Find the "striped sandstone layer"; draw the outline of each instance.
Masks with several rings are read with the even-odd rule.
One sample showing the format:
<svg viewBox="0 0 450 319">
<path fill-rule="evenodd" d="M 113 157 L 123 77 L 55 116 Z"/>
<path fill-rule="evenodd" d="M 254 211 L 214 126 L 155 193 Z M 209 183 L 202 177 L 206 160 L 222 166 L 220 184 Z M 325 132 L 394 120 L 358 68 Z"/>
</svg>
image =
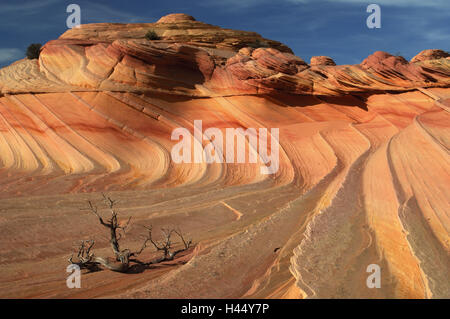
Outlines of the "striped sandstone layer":
<svg viewBox="0 0 450 319">
<path fill-rule="evenodd" d="M 180 14 L 167 16 L 152 24 L 94 24 L 72 29 L 43 47 L 39 60 L 23 60 L 0 70 L 0 277 L 1 297 L 82 297 L 191 298 L 213 297 L 274 298 L 450 298 L 450 260 L 449 256 L 450 166 L 450 59 L 444 51 L 426 49 L 411 61 L 376 51 L 359 65 L 335 65 L 329 57 L 315 57 L 309 65 L 281 43 L 263 38 L 256 33 L 224 29 L 196 21 L 192 17 Z M 66 260 L 80 239 L 96 239 L 95 253 L 108 255 L 109 243 L 95 217 L 85 210 L 87 200 L 99 201 L 100 192 L 106 192 L 118 200 L 122 218 L 133 216 L 133 224 L 123 242 L 134 250 L 140 246 L 141 225 L 179 225 L 197 244 L 177 260 L 132 275 L 104 271 L 82 275 L 82 289 L 66 289 Z M 274 175 L 261 175 L 261 163 L 173 163 L 170 152 L 177 141 L 170 140 L 173 129 L 183 126 L 193 133 L 193 120 L 202 120 L 203 128 L 279 128 L 280 168 Z M 381 266 L 381 289 L 369 289 L 366 284 L 367 266 L 374 263 Z M 143 36 L 152 28 L 162 39 L 150 41 Z"/>
</svg>

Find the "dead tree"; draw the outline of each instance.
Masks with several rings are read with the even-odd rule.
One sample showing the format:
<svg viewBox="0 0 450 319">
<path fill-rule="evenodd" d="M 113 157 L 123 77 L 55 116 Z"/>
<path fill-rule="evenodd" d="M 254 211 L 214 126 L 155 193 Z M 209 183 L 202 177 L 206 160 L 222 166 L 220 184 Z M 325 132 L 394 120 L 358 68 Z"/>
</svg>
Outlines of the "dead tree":
<svg viewBox="0 0 450 319">
<path fill-rule="evenodd" d="M 162 229 L 164 238 L 156 242 L 152 236 L 152 226 L 148 227 L 144 226 L 148 232 L 143 244 L 139 251 L 132 252 L 128 249 L 121 249 L 119 242 L 123 234 L 130 224 L 131 216 L 123 226 L 118 220 L 117 213 L 114 207 L 116 201 L 102 193 L 104 200 L 111 212 L 111 218 L 106 221 L 99 215 L 97 207 L 93 205 L 91 201 L 88 201 L 90 211 L 97 216 L 101 225 L 109 229 L 110 237 L 110 244 L 115 258 L 105 258 L 95 256 L 91 250 L 95 242 L 91 240 L 82 241 L 77 254 L 78 261 L 73 262 L 73 254 L 69 259 L 69 263 L 76 264 L 85 269 L 94 270 L 98 270 L 100 265 L 113 271 L 122 272 L 128 272 L 131 262 L 147 265 L 174 259 L 175 255 L 190 248 L 192 241 L 190 240 L 186 241 L 180 230 L 170 229 Z M 145 263 L 135 259 L 146 249 L 149 242 L 154 246 L 157 251 L 163 251 L 164 256 L 152 262 Z M 172 235 L 177 234 L 183 243 L 184 248 L 175 251 L 171 251 L 172 247 Z"/>
<path fill-rule="evenodd" d="M 109 229 L 110 233 L 110 241 L 111 247 L 113 251 L 117 262 L 120 262 L 120 267 L 124 268 L 125 271 L 128 268 L 129 260 L 131 253 L 129 249 L 120 250 L 119 241 L 121 237 L 121 234 L 118 235 L 118 230 L 122 230 L 124 233 L 130 222 L 131 216 L 127 222 L 124 226 L 120 226 L 118 221 L 117 214 L 114 208 L 116 202 L 109 197 L 104 194 L 102 194 L 105 202 L 108 206 L 111 212 L 111 217 L 106 223 L 103 219 L 98 213 L 97 207 L 93 206 L 91 201 L 88 202 L 91 210 L 98 218 L 101 224 L 105 227 Z M 109 268 L 110 265 L 103 265 Z"/>
<path fill-rule="evenodd" d="M 95 256 L 90 252 L 94 244 L 94 240 L 85 240 L 87 241 L 82 241 L 77 254 L 78 262 L 74 262 L 73 259 L 73 253 L 72 255 L 69 259 L 69 263 L 78 265 L 81 269 L 90 269 L 88 270 L 94 271 L 98 270 L 98 266 L 96 262 L 95 261 Z"/>
<path fill-rule="evenodd" d="M 147 229 L 148 233 L 140 252 L 146 247 L 148 242 L 149 242 L 155 247 L 157 251 L 162 251 L 164 256 L 156 261 L 157 262 L 168 261 L 173 260 L 175 256 L 181 252 L 185 251 L 191 247 L 192 241 L 190 240 L 186 241 L 183 236 L 180 230 L 170 229 L 166 229 L 162 228 L 161 231 L 163 234 L 163 240 L 155 241 L 152 236 L 152 231 L 153 231 L 152 227 L 147 227 L 143 226 Z M 183 242 L 184 248 L 175 251 L 171 251 L 172 245 L 173 244 L 172 240 L 172 236 L 175 232 Z"/>
</svg>

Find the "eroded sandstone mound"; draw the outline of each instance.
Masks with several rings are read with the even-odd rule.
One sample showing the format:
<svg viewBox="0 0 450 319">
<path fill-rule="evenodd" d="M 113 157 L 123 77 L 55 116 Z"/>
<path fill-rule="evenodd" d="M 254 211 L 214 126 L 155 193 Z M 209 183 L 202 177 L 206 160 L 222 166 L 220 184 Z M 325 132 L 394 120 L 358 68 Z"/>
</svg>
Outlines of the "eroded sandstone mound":
<svg viewBox="0 0 450 319">
<path fill-rule="evenodd" d="M 411 60 L 412 63 L 424 61 L 429 60 L 435 60 L 443 58 L 449 58 L 450 54 L 449 53 L 442 50 L 430 49 L 426 50 L 424 50 L 417 55 L 412 59 Z"/>
<path fill-rule="evenodd" d="M 445 52 L 438 50 L 426 50 L 414 58 L 411 64 L 401 57 L 396 57 L 384 52 L 376 52 L 360 65 L 335 66 L 334 61 L 327 57 L 313 57 L 309 66 L 301 58 L 294 56 L 289 48 L 276 41 L 265 39 L 255 33 L 225 29 L 200 22 L 185 14 L 173 14 L 161 18 L 157 23 L 137 24 L 89 24 L 65 32 L 59 39 L 48 42 L 42 50 L 39 61 L 26 60 L 2 70 L 0 77 L 0 93 L 37 92 L 64 92 L 68 90 L 99 90 L 137 92 L 149 92 L 154 91 L 200 97 L 229 94 L 264 94 L 278 92 L 295 94 L 330 95 L 359 92 L 374 92 L 382 90 L 402 91 L 419 87 L 435 87 L 449 84 L 449 61 Z M 152 41 L 145 39 L 145 34 L 150 30 L 155 31 L 161 39 Z"/>
<path fill-rule="evenodd" d="M 149 24 L 92 24 L 73 29 L 44 45 L 39 60 L 23 60 L 0 70 L 0 287 L 0 297 L 128 297 L 213 298 L 217 297 L 320 298 L 450 298 L 449 216 L 450 206 L 450 61 L 443 51 L 423 51 L 411 61 L 377 51 L 358 65 L 336 65 L 330 57 L 314 57 L 309 65 L 283 44 L 249 32 L 224 29 L 200 22 L 188 15 L 174 14 Z M 87 200 L 98 200 L 100 191 L 119 199 L 119 209 L 125 219 L 132 215 L 135 223 L 125 238 L 130 249 L 138 248 L 141 225 L 180 225 L 192 238 L 196 246 L 179 260 L 132 276 L 104 271 L 83 275 L 83 289 L 66 289 L 66 260 L 79 240 L 94 236 L 97 251 L 106 252 L 109 245 L 95 218 L 84 210 Z M 194 120 L 201 120 L 205 128 L 279 128 L 279 170 L 274 174 L 261 174 L 263 163 L 173 163 L 170 152 L 177 141 L 171 139 L 172 130 L 182 126 L 192 132 Z M 369 289 L 366 283 L 368 265 L 381 266 L 381 289 Z M 161 40 L 145 40 L 147 30 L 154 30 Z M 211 136 L 195 143 L 209 144 Z M 252 152 L 247 138 L 245 154 Z"/>
<path fill-rule="evenodd" d="M 332 58 L 325 56 L 315 56 L 311 57 L 310 65 L 313 66 L 327 65 L 331 66 L 335 66 L 336 64 Z"/>
</svg>

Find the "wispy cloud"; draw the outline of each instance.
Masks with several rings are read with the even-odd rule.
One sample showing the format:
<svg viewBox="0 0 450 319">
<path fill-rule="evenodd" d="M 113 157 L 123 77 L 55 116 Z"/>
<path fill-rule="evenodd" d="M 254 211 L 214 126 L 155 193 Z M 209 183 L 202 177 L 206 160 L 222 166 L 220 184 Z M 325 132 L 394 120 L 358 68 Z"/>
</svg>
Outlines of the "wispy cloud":
<svg viewBox="0 0 450 319">
<path fill-rule="evenodd" d="M 65 4 L 60 0 L 43 0 L 39 2 L 35 0 L 11 4 L 0 4 L 0 28 L 11 29 L 15 31 L 30 31 L 30 29 L 41 32 L 55 30 L 60 30 L 65 27 L 66 17 L 70 14 L 66 12 L 66 6 L 70 1 Z M 112 22 L 128 23 L 145 22 L 154 22 L 156 18 L 141 15 L 128 10 L 123 10 L 112 5 L 83 0 L 73 1 L 81 6 L 81 23 Z"/>
<path fill-rule="evenodd" d="M 62 2 L 59 0 L 44 0 L 40 1 L 24 1 L 12 3 L 0 3 L 0 27 L 5 29 L 3 32 L 27 31 L 31 29 L 40 31 L 41 32 L 47 30 L 52 29 L 56 16 L 48 13 L 54 12 L 56 6 Z"/>
<path fill-rule="evenodd" d="M 450 34 L 444 31 L 440 30 L 433 30 L 423 34 L 423 37 L 427 40 L 431 42 L 436 42 L 449 43 L 450 41 Z"/>
<path fill-rule="evenodd" d="M 3 14 L 15 13 L 20 12 L 23 14 L 33 14 L 40 11 L 46 7 L 58 3 L 58 0 L 42 0 L 40 1 L 31 1 L 11 3 L 4 3 L 0 4 L 0 12 Z"/>
<path fill-rule="evenodd" d="M 153 22 L 157 18 L 143 16 L 129 12 L 113 8 L 107 5 L 96 3 L 87 2 L 85 3 L 81 2 L 82 23 L 101 22 L 118 22 L 125 23 L 148 22 Z"/>
<path fill-rule="evenodd" d="M 23 57 L 24 57 L 24 52 L 21 50 L 17 48 L 0 48 L 0 63 L 13 62 L 11 61 L 17 60 Z"/>
<path fill-rule="evenodd" d="M 278 0 L 276 1 L 294 4 L 311 4 L 326 3 L 335 4 L 339 3 L 346 4 L 357 4 L 366 5 L 374 3 L 382 6 L 403 7 L 425 7 L 439 9 L 450 8 L 450 0 Z M 273 1 L 266 0 L 208 0 L 204 5 L 226 6 L 230 8 L 238 9 L 255 6 L 259 6 L 265 3 L 273 2 Z"/>
<path fill-rule="evenodd" d="M 322 2 L 338 3 L 357 4 L 369 4 L 374 3 L 380 5 L 386 6 L 405 7 L 426 7 L 433 8 L 437 9 L 450 8 L 450 1 L 446 0 L 284 0 L 292 3 L 303 4 L 315 3 Z"/>
<path fill-rule="evenodd" d="M 225 7 L 229 10 L 233 10 L 246 8 L 264 4 L 272 1 L 270 0 L 203 0 L 200 4 L 206 7 L 210 7 L 215 6 Z M 280 0 L 283 1 L 287 1 L 285 0 Z"/>
</svg>

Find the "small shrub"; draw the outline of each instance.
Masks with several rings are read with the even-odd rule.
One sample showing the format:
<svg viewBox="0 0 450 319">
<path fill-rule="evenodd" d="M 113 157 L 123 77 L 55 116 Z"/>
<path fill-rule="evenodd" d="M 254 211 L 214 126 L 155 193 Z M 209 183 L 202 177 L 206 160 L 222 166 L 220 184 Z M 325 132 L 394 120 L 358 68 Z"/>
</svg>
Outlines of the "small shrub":
<svg viewBox="0 0 450 319">
<path fill-rule="evenodd" d="M 160 40 L 160 38 L 155 31 L 151 30 L 150 30 L 146 33 L 145 38 L 148 40 Z"/>
<path fill-rule="evenodd" d="M 26 53 L 26 55 L 28 59 L 38 59 L 40 54 L 40 50 L 42 46 L 40 43 L 33 43 L 28 46 Z"/>
</svg>

